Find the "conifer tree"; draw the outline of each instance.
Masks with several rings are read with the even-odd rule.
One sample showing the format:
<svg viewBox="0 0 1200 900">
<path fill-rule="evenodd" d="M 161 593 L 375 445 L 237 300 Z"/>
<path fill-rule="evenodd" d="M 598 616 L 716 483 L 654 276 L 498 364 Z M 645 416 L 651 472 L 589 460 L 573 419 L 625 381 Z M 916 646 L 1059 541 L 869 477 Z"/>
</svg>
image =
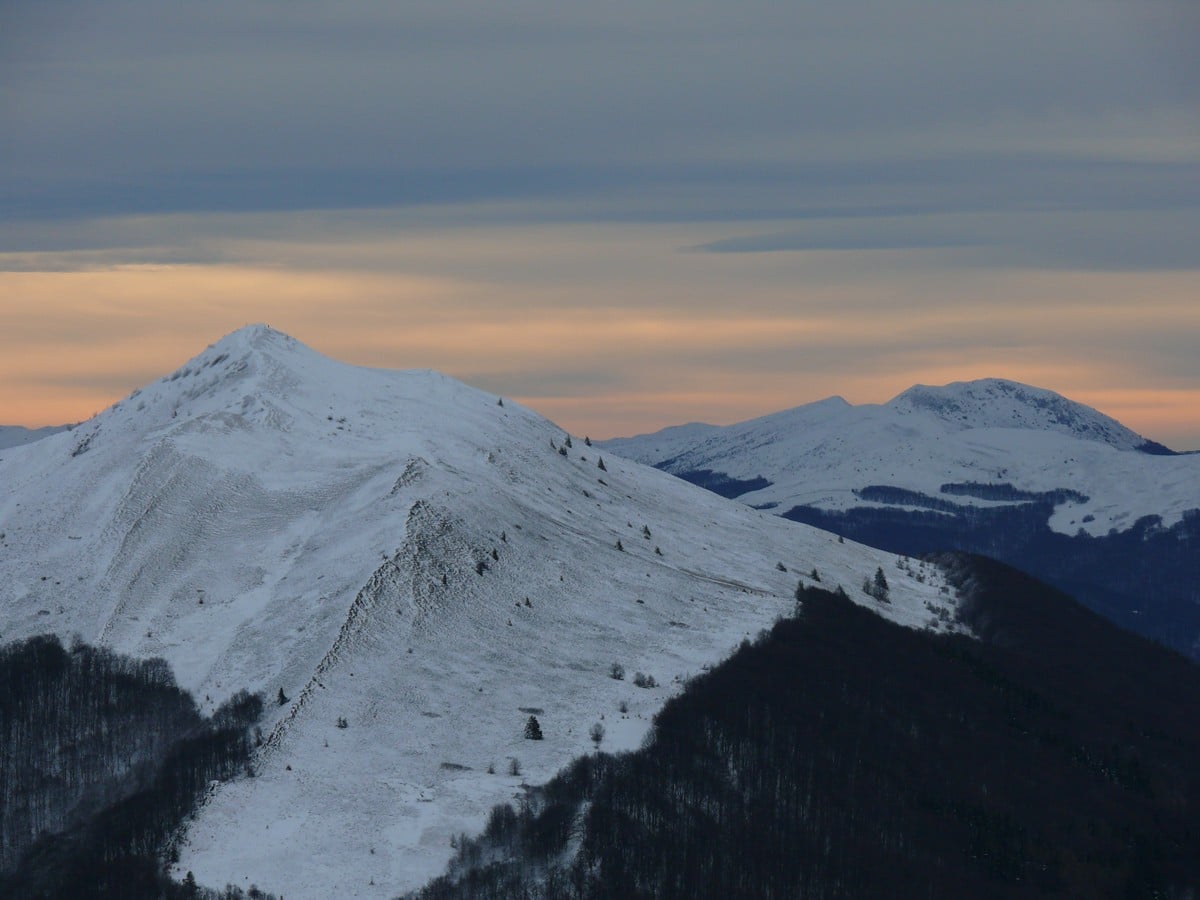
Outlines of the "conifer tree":
<svg viewBox="0 0 1200 900">
<path fill-rule="evenodd" d="M 872 589 L 871 593 L 879 602 L 889 602 L 890 589 L 883 571 L 881 567 L 877 567 L 872 584 Z"/>
</svg>

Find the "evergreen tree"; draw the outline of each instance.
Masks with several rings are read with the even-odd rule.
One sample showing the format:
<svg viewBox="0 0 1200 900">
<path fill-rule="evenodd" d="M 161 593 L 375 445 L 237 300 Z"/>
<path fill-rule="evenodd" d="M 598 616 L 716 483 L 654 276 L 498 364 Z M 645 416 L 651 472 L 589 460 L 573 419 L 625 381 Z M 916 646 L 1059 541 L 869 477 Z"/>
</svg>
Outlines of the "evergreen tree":
<svg viewBox="0 0 1200 900">
<path fill-rule="evenodd" d="M 602 457 L 598 457 L 598 468 L 603 471 L 608 471 L 605 465 Z"/>
<path fill-rule="evenodd" d="M 879 602 L 890 602 L 890 590 L 887 580 L 881 567 L 877 567 L 872 584 L 872 589 L 871 593 Z"/>
<path fill-rule="evenodd" d="M 524 731 L 524 738 L 531 740 L 543 740 L 543 734 L 539 723 L 536 716 L 530 715 L 526 723 Z"/>
<path fill-rule="evenodd" d="M 280 687 L 278 691 L 277 698 L 277 702 L 278 706 L 282 706 L 286 704 L 289 700 L 281 687 Z"/>
</svg>

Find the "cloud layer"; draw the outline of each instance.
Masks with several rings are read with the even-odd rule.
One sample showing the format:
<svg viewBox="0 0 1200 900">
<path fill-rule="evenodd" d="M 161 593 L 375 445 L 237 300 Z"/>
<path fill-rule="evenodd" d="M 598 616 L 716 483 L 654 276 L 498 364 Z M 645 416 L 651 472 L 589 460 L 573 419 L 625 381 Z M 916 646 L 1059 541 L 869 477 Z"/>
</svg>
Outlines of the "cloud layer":
<svg viewBox="0 0 1200 900">
<path fill-rule="evenodd" d="M 515 397 L 598 437 L 693 418 L 727 421 L 836 393 L 877 402 L 909 385 L 993 374 L 1036 382 L 1098 405 L 1161 440 L 1200 446 L 1200 329 L 1195 288 L 1200 242 L 1200 16 L 1188 2 L 863 0 L 842 4 L 663 0 L 657 3 L 205 3 L 59 0 L 12 10 L 0 35 L 0 376 L 0 420 L 40 423 L 84 416 L 245 322 L 267 320 L 330 353 L 369 364 L 437 367 Z"/>
</svg>

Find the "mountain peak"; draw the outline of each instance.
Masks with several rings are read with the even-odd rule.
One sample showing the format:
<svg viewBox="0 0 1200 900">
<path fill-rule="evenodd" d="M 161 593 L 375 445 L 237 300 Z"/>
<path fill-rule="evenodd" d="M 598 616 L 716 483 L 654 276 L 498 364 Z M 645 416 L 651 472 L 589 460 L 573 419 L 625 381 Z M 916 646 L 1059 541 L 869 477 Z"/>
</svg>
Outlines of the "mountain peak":
<svg viewBox="0 0 1200 900">
<path fill-rule="evenodd" d="M 986 378 L 937 386 L 915 385 L 888 402 L 887 407 L 902 413 L 921 411 L 930 413 L 962 430 L 981 428 L 1012 428 L 1056 432 L 1108 444 L 1120 450 L 1142 449 L 1147 443 L 1144 438 L 1099 411 L 1049 390 L 999 378 Z"/>
<path fill-rule="evenodd" d="M 227 358 L 247 358 L 253 356 L 268 356 L 277 358 L 283 355 L 295 353 L 319 355 L 312 349 L 284 332 L 272 328 L 265 324 L 249 324 L 225 335 L 192 360 L 190 365 L 202 365 L 215 357 L 223 355 Z"/>
<path fill-rule="evenodd" d="M 142 656 L 162 656 L 208 712 L 240 686 L 273 698 L 282 689 L 293 699 L 266 709 L 255 778 L 229 780 L 210 791 L 180 846 L 180 870 L 217 885 L 252 877 L 290 896 L 394 896 L 437 874 L 448 860 L 451 836 L 479 825 L 493 804 L 511 799 L 519 777 L 499 774 L 511 759 L 536 784 L 591 746 L 587 734 L 600 712 L 628 703 L 629 716 L 608 715 L 605 749 L 636 748 L 661 702 L 685 680 L 794 607 L 797 573 L 818 566 L 824 583 L 844 586 L 881 613 L 921 627 L 948 601 L 935 582 L 898 570 L 896 558 L 748 509 L 617 457 L 565 439 L 563 429 L 522 407 L 433 372 L 362 368 L 330 360 L 269 328 L 240 329 L 42 451 L 6 452 L 0 464 L 0 517 L 6 534 L 0 562 L 6 639 L 55 631 Z M 856 590 L 864 574 L 887 569 L 892 601 L 884 606 Z M 654 675 L 661 686 L 639 690 L 608 676 L 614 662 Z M 292 822 L 322 821 L 274 840 L 281 809 Z M 521 729 L 535 707 L 545 740 L 525 741 Z"/>
</svg>

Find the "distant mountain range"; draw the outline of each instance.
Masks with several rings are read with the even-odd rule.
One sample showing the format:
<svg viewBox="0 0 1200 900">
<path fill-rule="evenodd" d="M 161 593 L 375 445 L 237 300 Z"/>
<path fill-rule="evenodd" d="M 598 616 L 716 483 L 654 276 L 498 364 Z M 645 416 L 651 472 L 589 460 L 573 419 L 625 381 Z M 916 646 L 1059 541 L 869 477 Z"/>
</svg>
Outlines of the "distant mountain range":
<svg viewBox="0 0 1200 900">
<path fill-rule="evenodd" d="M 0 426 L 0 450 L 27 444 L 48 436 L 68 429 L 74 426 L 52 426 L 35 429 L 30 429 L 20 426 Z"/>
<path fill-rule="evenodd" d="M 1200 656 L 1200 455 L 1176 453 L 1133 432 L 1108 416 L 1049 391 L 996 378 L 937 387 L 915 386 L 885 404 L 853 406 L 838 397 L 725 427 L 693 424 L 604 443 L 606 449 L 665 470 L 740 502 L 897 552 L 912 554 L 954 549 L 991 555 L 1049 581 L 1121 624 L 1196 657 Z"/>
</svg>

